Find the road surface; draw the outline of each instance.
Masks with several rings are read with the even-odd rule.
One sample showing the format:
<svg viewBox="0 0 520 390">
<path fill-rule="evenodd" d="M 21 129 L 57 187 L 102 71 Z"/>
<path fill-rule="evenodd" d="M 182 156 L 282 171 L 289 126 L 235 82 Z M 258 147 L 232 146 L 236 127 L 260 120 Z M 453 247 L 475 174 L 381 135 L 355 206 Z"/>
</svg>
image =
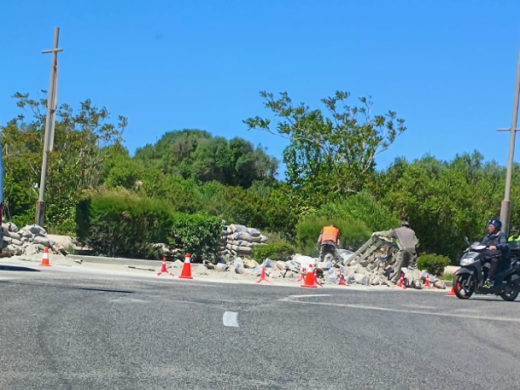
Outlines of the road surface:
<svg viewBox="0 0 520 390">
<path fill-rule="evenodd" d="M 342 289 L 306 289 L 260 285 L 226 284 L 172 279 L 166 276 L 154 278 L 127 277 L 93 273 L 85 274 L 57 267 L 35 271 L 39 267 L 19 268 L 0 266 L 0 388 L 13 390 L 46 389 L 147 389 L 436 389 L 506 389 L 520 387 L 520 302 L 509 303 L 496 299 L 476 299 L 461 301 L 442 293 L 407 290 L 361 291 L 346 287 Z"/>
</svg>

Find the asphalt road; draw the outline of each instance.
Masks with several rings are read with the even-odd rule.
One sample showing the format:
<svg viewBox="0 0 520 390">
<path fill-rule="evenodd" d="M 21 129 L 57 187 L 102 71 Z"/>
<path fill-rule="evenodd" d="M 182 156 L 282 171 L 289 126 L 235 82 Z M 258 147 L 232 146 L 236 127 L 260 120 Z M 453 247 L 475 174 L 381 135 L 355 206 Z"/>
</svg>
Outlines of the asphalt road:
<svg viewBox="0 0 520 390">
<path fill-rule="evenodd" d="M 177 280 L 78 274 L 57 269 L 34 272 L 0 268 L 0 389 L 62 389 L 335 389 L 508 389 L 520 387 L 520 302 L 507 303 L 497 299 L 474 299 L 462 301 L 442 293 L 398 290 L 380 292 L 355 290 L 351 288 L 311 290 L 260 285 L 239 285 Z"/>
</svg>

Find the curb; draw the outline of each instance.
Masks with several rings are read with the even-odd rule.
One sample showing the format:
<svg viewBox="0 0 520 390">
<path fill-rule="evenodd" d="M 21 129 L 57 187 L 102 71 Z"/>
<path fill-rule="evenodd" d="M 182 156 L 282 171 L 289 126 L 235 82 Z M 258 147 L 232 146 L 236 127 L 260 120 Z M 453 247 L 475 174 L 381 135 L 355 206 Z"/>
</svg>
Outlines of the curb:
<svg viewBox="0 0 520 390">
<path fill-rule="evenodd" d="M 65 257 L 76 260 L 82 260 L 86 263 L 92 263 L 114 265 L 120 265 L 124 266 L 126 265 L 147 267 L 146 266 L 162 266 L 162 260 L 149 260 L 131 259 L 123 258 L 103 257 L 83 255 L 74 255 L 70 254 Z"/>
</svg>

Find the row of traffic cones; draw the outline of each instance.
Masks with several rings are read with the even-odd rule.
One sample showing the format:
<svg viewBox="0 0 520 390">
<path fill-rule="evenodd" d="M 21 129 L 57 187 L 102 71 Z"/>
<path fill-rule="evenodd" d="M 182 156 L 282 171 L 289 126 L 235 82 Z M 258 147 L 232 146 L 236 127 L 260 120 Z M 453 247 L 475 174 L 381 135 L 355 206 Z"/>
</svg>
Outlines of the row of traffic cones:
<svg viewBox="0 0 520 390">
<path fill-rule="evenodd" d="M 178 278 L 185 279 L 193 279 L 192 275 L 191 274 L 191 256 L 192 255 L 188 254 L 186 256 L 181 274 Z M 173 277 L 175 276 L 167 270 L 166 265 L 166 258 L 163 258 L 162 266 L 160 271 L 157 276 L 159 276 L 165 273 Z"/>
</svg>

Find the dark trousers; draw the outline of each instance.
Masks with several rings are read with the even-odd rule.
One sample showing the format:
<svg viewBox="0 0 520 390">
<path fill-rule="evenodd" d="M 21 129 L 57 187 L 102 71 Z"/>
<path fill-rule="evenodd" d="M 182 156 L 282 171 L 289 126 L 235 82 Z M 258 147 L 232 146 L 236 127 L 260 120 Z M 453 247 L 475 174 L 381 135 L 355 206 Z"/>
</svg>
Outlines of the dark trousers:
<svg viewBox="0 0 520 390">
<path fill-rule="evenodd" d="M 501 260 L 502 254 L 499 250 L 488 250 L 484 252 L 484 257 L 485 261 L 489 261 L 490 263 L 490 268 L 487 280 L 493 281 L 498 266 Z"/>
</svg>

